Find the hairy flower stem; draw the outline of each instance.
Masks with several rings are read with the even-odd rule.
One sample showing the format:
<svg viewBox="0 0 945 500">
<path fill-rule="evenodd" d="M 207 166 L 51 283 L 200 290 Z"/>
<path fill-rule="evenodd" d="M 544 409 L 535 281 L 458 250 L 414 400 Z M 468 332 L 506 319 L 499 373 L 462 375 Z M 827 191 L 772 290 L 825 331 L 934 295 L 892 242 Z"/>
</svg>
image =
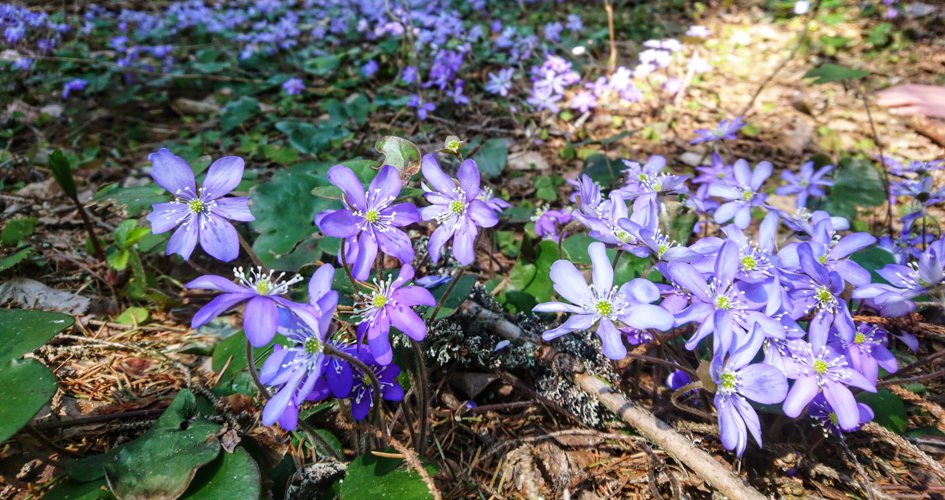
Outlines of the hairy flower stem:
<svg viewBox="0 0 945 500">
<path fill-rule="evenodd" d="M 611 265 L 612 268 L 616 268 L 616 266 L 623 252 L 623 250 L 619 248 L 618 248 L 614 257 L 613 261 Z"/>
<path fill-rule="evenodd" d="M 338 455 L 336 451 L 316 432 L 317 431 L 301 418 L 298 421 L 298 426 L 302 428 L 313 443 L 324 450 L 334 458 L 339 461 L 344 461 L 344 457 Z M 257 374 L 254 360 L 252 344 L 247 339 L 246 348 L 246 354 L 249 372 L 254 382 L 265 401 L 268 401 L 271 397 L 266 386 L 262 383 Z"/>
<path fill-rule="evenodd" d="M 341 245 L 341 249 L 340 253 L 342 262 L 342 266 L 353 288 L 355 296 L 361 290 L 361 286 L 359 286 L 359 282 L 354 278 L 349 265 L 346 260 L 345 249 L 346 240 L 343 239 Z M 378 274 L 378 278 L 381 278 L 380 274 Z"/>
<path fill-rule="evenodd" d="M 579 226 L 580 222 L 575 220 L 566 225 L 559 236 L 558 243 L 558 247 L 559 259 L 563 259 L 563 247 L 564 235 L 574 228 Z"/>
<path fill-rule="evenodd" d="M 324 351 L 325 355 L 337 357 L 355 366 L 368 376 L 371 381 L 373 388 L 373 400 L 372 405 L 377 423 L 382 430 L 388 428 L 384 425 L 381 407 L 381 386 L 374 372 L 365 364 L 357 358 L 335 348 L 330 345 L 326 345 Z"/>
<path fill-rule="evenodd" d="M 703 385 L 701 381 L 696 381 L 674 391 L 671 397 L 671 402 L 676 408 L 702 417 L 708 420 L 713 420 L 713 416 L 705 412 L 689 407 L 683 405 L 678 402 L 678 398 L 687 392 L 698 389 L 703 388 Z"/>
<path fill-rule="evenodd" d="M 75 205 L 83 221 L 85 229 L 88 234 L 96 256 L 96 259 L 100 262 L 105 262 L 106 258 L 98 239 L 95 233 L 89 217 L 85 209 L 77 197 L 75 198 L 71 198 Z"/>
<path fill-rule="evenodd" d="M 810 10 L 804 27 L 798 38 L 797 42 L 789 54 L 773 72 L 761 83 L 749 102 L 745 107 L 737 116 L 743 116 L 751 109 L 755 101 L 765 87 L 786 65 L 796 54 L 799 49 L 803 44 L 807 37 L 811 23 L 816 17 L 821 5 L 821 0 L 817 0 L 814 5 Z"/>
<path fill-rule="evenodd" d="M 886 195 L 887 211 L 886 224 L 890 235 L 894 234 L 893 229 L 893 225 L 892 204 L 888 202 L 891 194 L 891 183 L 889 179 L 889 173 L 886 166 L 882 146 L 878 136 L 867 99 L 862 87 L 858 85 L 857 93 L 858 92 L 864 105 L 875 143 L 879 152 L 879 156 L 883 172 L 884 191 Z M 923 232 L 923 244 L 925 234 Z"/>
<path fill-rule="evenodd" d="M 250 257 L 256 266 L 260 267 L 264 273 L 268 273 L 269 271 L 267 267 L 262 262 L 242 235 L 237 231 L 237 234 L 240 244 Z"/>
<path fill-rule="evenodd" d="M 411 338 L 410 340 L 415 354 L 417 365 L 418 386 L 416 385 L 419 402 L 418 414 L 419 424 L 419 431 L 415 447 L 418 454 L 425 455 L 426 447 L 427 426 L 429 425 L 429 395 L 427 383 L 426 369 L 421 346 L 419 342 Z"/>
</svg>

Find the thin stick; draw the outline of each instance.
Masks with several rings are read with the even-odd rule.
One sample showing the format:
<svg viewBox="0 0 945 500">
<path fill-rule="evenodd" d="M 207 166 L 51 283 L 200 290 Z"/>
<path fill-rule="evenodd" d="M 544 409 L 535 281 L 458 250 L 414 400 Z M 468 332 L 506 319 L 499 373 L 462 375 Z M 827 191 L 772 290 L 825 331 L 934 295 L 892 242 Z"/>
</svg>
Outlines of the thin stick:
<svg viewBox="0 0 945 500">
<path fill-rule="evenodd" d="M 604 6 L 607 14 L 609 35 L 610 51 L 608 65 L 608 72 L 612 75 L 616 70 L 617 50 L 615 40 L 614 18 L 613 5 L 613 0 L 604 0 Z"/>
<path fill-rule="evenodd" d="M 436 316 L 439 311 L 450 295 L 458 282 L 463 275 L 468 266 L 463 266 L 454 278 L 446 292 L 437 305 L 433 312 L 430 316 L 430 321 L 436 321 Z"/>
<path fill-rule="evenodd" d="M 340 252 L 342 263 L 343 268 L 356 294 L 361 291 L 357 281 L 355 280 L 346 260 L 346 252 L 345 245 L 347 241 L 346 239 L 342 239 Z M 378 276 L 379 280 L 381 277 L 379 274 Z"/>
<path fill-rule="evenodd" d="M 892 204 L 888 202 L 891 194 L 891 184 L 889 178 L 889 173 L 886 166 L 882 146 L 872 118 L 870 108 L 868 102 L 861 86 L 858 86 L 858 92 L 863 102 L 867 114 L 874 140 L 879 151 L 879 155 L 884 177 L 884 186 L 886 195 L 887 209 L 887 227 L 890 235 L 894 234 L 892 224 L 893 220 L 892 211 Z M 924 233 L 923 240 L 924 242 Z"/>
<path fill-rule="evenodd" d="M 821 0 L 817 0 L 815 4 L 808 15 L 804 28 L 799 37 L 797 42 L 788 56 L 760 85 L 748 103 L 738 116 L 744 116 L 751 108 L 759 95 L 766 86 L 786 65 L 795 55 L 805 40 L 807 36 L 811 23 L 816 16 L 821 5 Z"/>
<path fill-rule="evenodd" d="M 425 455 L 426 451 L 427 428 L 429 424 L 430 414 L 429 389 L 427 383 L 426 369 L 421 346 L 419 342 L 411 338 L 410 339 L 416 359 L 417 365 L 418 386 L 416 386 L 416 391 L 419 401 L 418 415 L 419 425 L 417 440 L 415 444 L 416 451 L 421 455 Z M 454 283 L 458 280 L 454 279 Z"/>
<path fill-rule="evenodd" d="M 250 257 L 257 266 L 261 268 L 264 273 L 269 273 L 268 267 L 264 265 L 260 259 L 252 249 L 250 245 L 246 241 L 241 234 L 237 230 L 237 234 L 240 244 Z"/>
<path fill-rule="evenodd" d="M 105 262 L 106 258 L 96 235 L 88 215 L 84 208 L 77 198 L 72 198 L 83 221 L 85 229 L 88 234 L 95 252 L 97 260 L 100 262 Z"/>
<path fill-rule="evenodd" d="M 115 420 L 138 418 L 144 418 L 157 417 L 161 415 L 165 412 L 166 408 L 159 408 L 157 409 L 149 409 L 110 414 L 88 416 L 61 421 L 40 423 L 32 427 L 39 430 L 88 425 L 103 423 Z"/>
</svg>

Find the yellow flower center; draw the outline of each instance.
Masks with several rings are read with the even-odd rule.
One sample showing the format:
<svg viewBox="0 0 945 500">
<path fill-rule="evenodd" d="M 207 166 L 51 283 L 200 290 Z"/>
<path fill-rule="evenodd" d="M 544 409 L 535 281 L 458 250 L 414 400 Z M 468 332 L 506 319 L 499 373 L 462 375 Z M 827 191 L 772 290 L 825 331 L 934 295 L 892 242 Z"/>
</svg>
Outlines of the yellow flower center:
<svg viewBox="0 0 945 500">
<path fill-rule="evenodd" d="M 272 285 L 267 279 L 262 279 L 255 283 L 254 287 L 257 292 L 262 295 L 268 295 L 272 290 Z"/>
<path fill-rule="evenodd" d="M 729 298 L 724 296 L 720 296 L 716 298 L 716 302 L 717 308 L 721 309 L 726 310 L 730 309 L 733 305 L 732 300 Z"/>
<path fill-rule="evenodd" d="M 388 300 L 386 295 L 380 294 L 376 294 L 372 299 L 372 304 L 374 308 L 383 308 L 387 304 Z"/>
<path fill-rule="evenodd" d="M 460 147 L 458 142 L 456 141 L 451 141 L 447 144 L 447 148 L 453 151 L 457 151 Z"/>
<path fill-rule="evenodd" d="M 620 230 L 619 230 L 615 233 L 615 237 L 620 241 L 624 243 L 628 242 L 631 236 L 628 232 Z"/>
<path fill-rule="evenodd" d="M 197 214 L 204 212 L 207 208 L 203 201 L 198 199 L 194 199 L 187 203 L 189 209 L 192 213 Z"/>
<path fill-rule="evenodd" d="M 742 258 L 741 263 L 742 269 L 748 271 L 752 271 L 757 269 L 757 262 L 754 257 L 749 255 Z"/>
<path fill-rule="evenodd" d="M 372 209 L 365 214 L 365 218 L 368 222 L 372 224 L 377 223 L 380 218 L 380 214 L 378 210 Z"/>
<path fill-rule="evenodd" d="M 658 256 L 662 256 L 668 249 L 668 246 L 665 244 L 659 244 L 658 247 Z"/>
<path fill-rule="evenodd" d="M 724 370 L 720 378 L 721 382 L 720 384 L 723 389 L 729 392 L 734 392 L 737 388 L 737 377 L 735 373 L 729 370 Z"/>
<path fill-rule="evenodd" d="M 449 206 L 452 213 L 459 215 L 464 213 L 465 209 L 465 205 L 460 201 L 452 201 Z"/>
<path fill-rule="evenodd" d="M 751 201 L 754 196 L 754 195 L 751 191 L 745 190 L 747 191 L 744 191 L 742 196 L 745 201 Z"/>
<path fill-rule="evenodd" d="M 866 340 L 866 335 L 860 332 L 857 332 L 853 341 L 854 344 L 863 344 Z"/>
<path fill-rule="evenodd" d="M 597 302 L 595 307 L 597 312 L 600 316 L 606 316 L 610 315 L 613 311 L 613 306 L 611 302 L 606 300 L 601 300 Z"/>
<path fill-rule="evenodd" d="M 832 294 L 826 286 L 822 286 L 817 288 L 815 292 L 815 298 L 822 304 L 827 304 L 833 302 L 834 298 Z"/>
<path fill-rule="evenodd" d="M 717 174 L 717 178 L 721 180 L 722 179 L 724 178 L 724 173 L 721 172 Z"/>
<path fill-rule="evenodd" d="M 801 186 L 803 187 L 807 187 L 809 185 L 809 181 L 805 180 L 802 180 L 801 182 Z"/>
<path fill-rule="evenodd" d="M 829 368 L 829 366 L 827 362 L 821 359 L 819 359 L 814 362 L 813 367 L 814 371 L 819 374 L 823 374 L 827 372 Z"/>
<path fill-rule="evenodd" d="M 838 420 L 837 416 L 835 412 L 831 412 L 828 414 L 828 418 L 832 424 L 837 425 L 838 425 Z"/>
<path fill-rule="evenodd" d="M 306 354 L 311 355 L 321 352 L 322 348 L 321 342 L 315 338 L 311 338 L 306 340 L 303 346 L 304 350 Z"/>
<path fill-rule="evenodd" d="M 827 256 L 825 253 L 823 256 L 819 257 L 819 260 L 821 264 L 826 265 L 827 263 Z"/>
</svg>

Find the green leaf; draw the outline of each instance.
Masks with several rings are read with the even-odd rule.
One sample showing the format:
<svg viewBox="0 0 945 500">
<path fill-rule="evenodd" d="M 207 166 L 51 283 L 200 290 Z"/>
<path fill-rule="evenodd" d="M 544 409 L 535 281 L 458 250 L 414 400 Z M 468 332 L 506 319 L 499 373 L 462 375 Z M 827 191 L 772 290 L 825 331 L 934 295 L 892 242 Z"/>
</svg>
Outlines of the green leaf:
<svg viewBox="0 0 945 500">
<path fill-rule="evenodd" d="M 12 267 L 30 255 L 33 251 L 33 247 L 28 247 L 21 250 L 10 256 L 0 259 L 0 272 L 4 271 Z"/>
<path fill-rule="evenodd" d="M 805 73 L 804 78 L 815 78 L 812 84 L 819 84 L 841 82 L 847 80 L 858 80 L 870 74 L 868 71 L 849 69 L 838 65 L 828 63 L 818 68 L 812 69 Z"/>
<path fill-rule="evenodd" d="M 9 360 L 18 358 L 39 348 L 61 331 L 72 326 L 76 320 L 72 316 L 54 312 L 27 310 L 14 310 L 0 309 L 0 365 L 6 364 Z"/>
<path fill-rule="evenodd" d="M 302 68 L 305 72 L 319 76 L 325 76 L 329 75 L 339 67 L 340 63 L 340 59 L 333 57 L 319 57 L 307 60 L 303 64 Z"/>
<path fill-rule="evenodd" d="M 881 389 L 876 393 L 864 392 L 856 396 L 856 401 L 869 405 L 875 414 L 874 421 L 897 434 L 903 434 L 906 430 L 908 422 L 908 417 L 905 406 L 900 398 L 889 391 L 885 389 Z"/>
<path fill-rule="evenodd" d="M 886 280 L 875 271 L 883 268 L 889 264 L 895 264 L 895 259 L 891 253 L 876 246 L 874 246 L 853 253 L 849 258 L 870 272 L 872 279 L 872 283 L 876 283 L 889 284 Z"/>
<path fill-rule="evenodd" d="M 247 120 L 258 113 L 259 109 L 259 103 L 255 98 L 244 96 L 237 100 L 229 102 L 223 110 L 223 114 L 220 118 L 220 124 L 223 132 L 227 132 L 239 126 Z"/>
<path fill-rule="evenodd" d="M 598 184 L 606 189 L 615 184 L 619 178 L 621 171 L 625 168 L 621 161 L 613 160 L 602 154 L 594 154 L 587 158 L 584 163 L 582 171 L 582 175 L 587 175 Z"/>
<path fill-rule="evenodd" d="M 110 246 L 107 251 L 106 260 L 110 268 L 117 270 L 123 270 L 127 268 L 130 250 L 121 250 L 113 246 Z"/>
<path fill-rule="evenodd" d="M 534 185 L 536 189 L 536 196 L 541 199 L 552 202 L 556 201 L 558 198 L 558 193 L 557 188 L 565 183 L 564 179 L 557 175 L 547 176 L 541 176 L 534 177 Z"/>
<path fill-rule="evenodd" d="M 287 165 L 293 163 L 299 159 L 299 153 L 298 149 L 285 147 L 278 150 L 272 158 L 273 161 L 281 165 Z"/>
<path fill-rule="evenodd" d="M 21 240 L 30 235 L 34 232 L 38 220 L 34 218 L 25 218 L 23 219 L 8 219 L 0 235 L 0 243 L 11 246 L 18 246 Z"/>
<path fill-rule="evenodd" d="M 331 121 L 339 124 L 343 124 L 352 119 L 359 125 L 366 123 L 370 105 L 370 103 L 364 95 L 357 93 L 351 95 L 343 102 L 333 99 L 329 100 L 324 103 L 323 108 L 329 115 Z"/>
<path fill-rule="evenodd" d="M 149 320 L 149 314 L 146 309 L 139 307 L 130 307 L 115 319 L 116 324 L 132 326 L 136 324 L 142 325 Z"/>
<path fill-rule="evenodd" d="M 314 216 L 324 210 L 344 208 L 339 201 L 311 196 L 313 188 L 331 185 L 327 178 L 327 172 L 335 163 L 320 163 L 304 162 L 279 171 L 269 182 L 255 186 L 250 192 L 253 202 L 253 213 L 256 219 L 251 225 L 254 230 L 261 233 L 253 243 L 253 249 L 266 266 L 277 269 L 296 270 L 303 265 L 319 259 L 323 253 L 315 239 L 299 244 L 314 235 L 319 229 L 313 224 Z M 377 163 L 367 160 L 352 160 L 341 164 L 352 169 L 362 182 L 369 183 L 377 173 L 371 167 Z"/>
<path fill-rule="evenodd" d="M 881 173 L 870 161 L 851 158 L 842 158 L 834 175 L 835 185 L 831 188 L 831 192 L 825 199 L 822 209 L 834 216 L 840 216 L 852 220 L 856 218 L 858 207 L 870 208 L 881 205 L 886 199 Z"/>
<path fill-rule="evenodd" d="M 167 202 L 171 199 L 171 195 L 161 187 L 153 184 L 128 188 L 119 188 L 117 184 L 113 184 L 100 189 L 93 197 L 94 201 L 102 203 L 109 202 L 120 208 L 124 208 L 125 212 L 130 216 L 136 216 L 145 210 L 151 208 L 154 203 Z"/>
<path fill-rule="evenodd" d="M 131 246 L 131 245 L 126 244 L 126 239 L 137 224 L 137 220 L 129 219 L 121 222 L 114 232 L 114 238 L 116 246 L 120 249 L 125 249 Z"/>
<path fill-rule="evenodd" d="M 376 456 L 370 452 L 357 458 L 348 465 L 344 481 L 341 484 L 340 500 L 362 500 L 371 498 L 397 500 L 424 500 L 432 498 L 426 485 L 417 473 L 409 468 L 403 460 Z M 431 477 L 438 472 L 438 467 L 432 464 L 423 465 Z"/>
<path fill-rule="evenodd" d="M 57 389 L 57 383 L 55 375 L 44 365 L 38 360 L 31 358 L 21 360 L 11 359 L 0 367 L 0 397 L 4 403 L 0 407 L 0 441 L 7 439 L 28 423 L 43 406 L 51 400 Z"/>
<path fill-rule="evenodd" d="M 214 460 L 220 452 L 220 443 L 215 433 L 222 427 L 196 415 L 196 398 L 191 391 L 185 389 L 180 391 L 167 409 L 153 426 L 141 437 L 134 441 L 117 447 L 104 454 L 77 460 L 66 461 L 64 467 L 70 477 L 79 481 L 94 481 L 104 475 L 113 493 L 123 500 L 162 498 L 178 498 L 188 487 L 196 472 L 197 468 Z"/>
<path fill-rule="evenodd" d="M 453 278 L 458 280 L 447 299 L 438 312 L 436 319 L 440 319 L 448 316 L 464 302 L 469 295 L 477 280 L 476 274 L 465 274 L 458 278 Z M 442 301 L 442 298 L 453 283 L 451 281 L 437 286 L 430 290 L 439 305 Z M 425 319 L 428 319 L 436 307 L 434 306 L 429 308 L 424 316 Z"/>
<path fill-rule="evenodd" d="M 562 244 L 565 258 L 576 264 L 592 265 L 588 250 L 589 245 L 598 240 L 586 235 L 575 235 L 566 238 Z"/>
<path fill-rule="evenodd" d="M 386 157 L 382 164 L 394 166 L 400 173 L 402 178 L 411 176 L 417 172 L 420 168 L 421 154 L 420 150 L 416 145 L 411 142 L 396 136 L 383 136 L 375 144 L 375 149 Z"/>
<path fill-rule="evenodd" d="M 68 197 L 75 199 L 77 196 L 77 190 L 70 162 L 60 149 L 56 149 L 49 157 L 48 162 L 49 167 L 57 183 L 63 190 Z"/>
<path fill-rule="evenodd" d="M 47 492 L 41 497 L 45 500 L 115 500 L 115 496 L 108 490 L 106 481 L 103 479 L 91 482 L 81 482 L 66 478 L 57 483 Z"/>
<path fill-rule="evenodd" d="M 628 253 L 623 252 L 614 270 L 614 286 L 620 286 L 634 279 L 641 278 L 643 273 L 649 265 L 650 261 L 649 257 L 638 257 Z"/>
<path fill-rule="evenodd" d="M 310 193 L 315 197 L 327 200 L 343 201 L 344 197 L 344 194 L 341 189 L 331 184 L 330 186 L 322 186 L 314 188 Z"/>
<path fill-rule="evenodd" d="M 523 241 L 518 260 L 510 273 L 510 284 L 501 292 L 499 300 L 514 314 L 520 312 L 529 313 L 536 304 L 550 301 L 554 292 L 553 284 L 550 278 L 550 269 L 552 264 L 558 260 L 558 252 L 557 243 L 550 240 L 543 240 L 534 249 L 531 239 L 527 236 Z"/>
<path fill-rule="evenodd" d="M 486 141 L 479 150 L 473 160 L 475 161 L 481 176 L 486 179 L 491 179 L 500 175 L 507 164 L 508 154 L 508 146 L 503 139 L 494 138 Z"/>
<path fill-rule="evenodd" d="M 239 498 L 256 499 L 261 496 L 261 476 L 257 464 L 243 448 L 236 448 L 234 453 L 220 453 L 216 459 L 199 469 L 196 475 L 184 494 L 179 498 L 183 500 L 233 500 L 236 492 Z"/>
</svg>

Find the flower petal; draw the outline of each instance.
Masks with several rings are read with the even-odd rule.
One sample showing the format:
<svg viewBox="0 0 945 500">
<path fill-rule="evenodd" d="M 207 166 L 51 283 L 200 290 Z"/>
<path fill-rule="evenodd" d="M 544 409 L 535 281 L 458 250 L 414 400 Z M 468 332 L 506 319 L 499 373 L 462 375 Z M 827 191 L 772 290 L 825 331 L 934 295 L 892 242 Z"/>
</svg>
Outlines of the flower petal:
<svg viewBox="0 0 945 500">
<path fill-rule="evenodd" d="M 152 207 L 152 213 L 147 216 L 147 220 L 151 223 L 151 230 L 152 234 L 160 234 L 174 228 L 187 217 L 190 212 L 186 204 L 178 203 L 155 203 Z"/>
<path fill-rule="evenodd" d="M 223 196 L 236 188 L 242 179 L 244 168 L 244 159 L 234 156 L 228 156 L 222 157 L 213 162 L 210 166 L 202 186 L 205 190 L 205 199 L 214 200 Z"/>
<path fill-rule="evenodd" d="M 454 230 L 452 226 L 442 225 L 436 229 L 430 238 L 428 246 L 428 252 L 433 263 L 438 262 L 444 245 L 454 234 Z"/>
<path fill-rule="evenodd" d="M 400 193 L 403 185 L 397 169 L 390 165 L 384 165 L 375 177 L 370 183 L 367 195 L 367 207 L 370 209 L 379 209 L 386 208 Z"/>
<path fill-rule="evenodd" d="M 386 309 L 390 315 L 391 324 L 406 335 L 415 340 L 420 341 L 426 337 L 427 330 L 426 325 L 422 319 L 413 310 L 408 307 L 398 304 L 397 306 L 389 307 Z"/>
<path fill-rule="evenodd" d="M 550 277 L 554 285 L 554 289 L 561 297 L 578 306 L 592 306 L 590 298 L 590 291 L 583 275 L 571 262 L 564 260 L 558 260 L 551 266 L 550 273 Z"/>
<path fill-rule="evenodd" d="M 837 423 L 841 429 L 853 429 L 858 427 L 860 420 L 860 414 L 857 402 L 851 391 L 845 386 L 830 379 L 826 379 L 824 389 L 824 395 L 835 413 L 837 419 Z"/>
<path fill-rule="evenodd" d="M 243 325 L 247 338 L 254 347 L 262 347 L 268 344 L 274 337 L 279 321 L 279 315 L 278 308 L 272 300 L 266 297 L 256 296 L 248 302 L 243 315 Z"/>
<path fill-rule="evenodd" d="M 591 314 L 576 314 L 571 316 L 561 325 L 554 329 L 545 331 L 542 336 L 543 340 L 550 341 L 562 335 L 576 331 L 590 329 L 598 320 L 598 316 Z"/>
<path fill-rule="evenodd" d="M 812 376 L 803 376 L 796 380 L 794 384 L 783 403 L 782 408 L 786 416 L 793 418 L 799 417 L 810 401 L 819 393 L 820 389 L 816 377 Z"/>
<path fill-rule="evenodd" d="M 356 215 L 352 212 L 347 210 L 337 210 L 321 219 L 318 228 L 325 234 L 332 237 L 341 238 L 349 238 L 361 232 L 360 224 L 365 220 L 361 217 Z"/>
<path fill-rule="evenodd" d="M 386 254 L 397 258 L 403 263 L 408 263 L 414 260 L 415 254 L 411 240 L 405 232 L 398 229 L 393 229 L 385 231 L 375 231 L 379 248 Z"/>
<path fill-rule="evenodd" d="M 236 230 L 231 223 L 220 217 L 213 214 L 207 215 L 200 214 L 200 219 L 199 238 L 201 246 L 206 253 L 223 262 L 229 262 L 237 258 L 239 254 L 239 241 Z"/>
<path fill-rule="evenodd" d="M 452 199 L 456 188 L 456 183 L 441 170 L 434 154 L 426 154 L 421 161 L 421 170 L 425 179 L 430 185 L 434 189 L 440 193 Z"/>
<path fill-rule="evenodd" d="M 365 192 L 364 186 L 351 169 L 342 165 L 337 165 L 328 170 L 328 180 L 343 191 L 348 205 L 359 211 L 363 212 L 367 211 Z"/>
<path fill-rule="evenodd" d="M 420 216 L 416 206 L 411 203 L 401 203 L 390 206 L 381 211 L 380 214 L 385 217 L 392 217 L 391 222 L 392 225 L 400 227 L 408 225 L 420 221 Z"/>
<path fill-rule="evenodd" d="M 665 331 L 673 327 L 675 321 L 673 315 L 663 308 L 655 305 L 647 304 L 640 304 L 629 308 L 624 315 L 620 317 L 620 320 L 632 327 L 643 330 L 653 328 L 661 331 Z"/>
<path fill-rule="evenodd" d="M 475 199 L 469 203 L 467 209 L 469 217 L 479 226 L 485 228 L 489 228 L 498 224 L 499 219 L 495 211 L 488 207 L 486 203 L 481 200 Z"/>
<path fill-rule="evenodd" d="M 249 198 L 243 197 L 228 197 L 215 200 L 211 208 L 213 212 L 227 219 L 245 222 L 256 221 L 249 208 L 248 203 Z"/>
<path fill-rule="evenodd" d="M 757 363 L 743 368 L 738 372 L 739 386 L 739 393 L 751 400 L 763 404 L 771 405 L 783 402 L 788 392 L 788 383 L 784 374 L 776 367 L 765 364 Z"/>
<path fill-rule="evenodd" d="M 611 262 L 606 253 L 606 249 L 603 243 L 597 242 L 593 242 L 588 247 L 588 252 L 593 265 L 592 278 L 594 284 L 594 288 L 599 297 L 607 296 L 613 286 L 614 272 Z"/>
<path fill-rule="evenodd" d="M 186 161 L 172 153 L 167 148 L 162 148 L 158 152 L 149 154 L 148 158 L 152 163 L 151 176 L 158 185 L 171 193 L 186 199 L 192 199 L 196 197 L 196 183 L 192 168 Z"/>
<path fill-rule="evenodd" d="M 464 218 L 458 226 L 453 239 L 453 255 L 461 265 L 465 266 L 470 264 L 475 261 L 476 256 L 476 252 L 474 247 L 478 231 L 469 219 Z"/>
<path fill-rule="evenodd" d="M 623 337 L 619 331 L 611 321 L 607 319 L 602 319 L 596 332 L 602 343 L 602 353 L 607 357 L 614 360 L 620 360 L 625 358 L 627 354 L 627 349 L 623 342 Z"/>
<path fill-rule="evenodd" d="M 308 287 L 309 299 L 310 304 L 315 304 L 330 291 L 335 272 L 333 266 L 329 264 L 324 264 L 317 269 L 313 274 L 310 279 Z"/>
<path fill-rule="evenodd" d="M 358 280 L 363 281 L 369 279 L 371 268 L 375 261 L 377 254 L 378 246 L 375 240 L 371 238 L 367 233 L 362 233 L 358 241 L 359 248 L 357 260 L 353 263 L 352 270 L 352 274 Z"/>
<path fill-rule="evenodd" d="M 431 307 L 436 305 L 436 301 L 433 295 L 425 288 L 417 286 L 408 286 L 397 290 L 392 296 L 398 303 L 407 307 L 422 305 Z"/>
<path fill-rule="evenodd" d="M 478 197 L 480 190 L 480 175 L 475 160 L 467 159 L 462 162 L 457 173 L 457 178 L 464 193 L 466 202 L 470 202 Z"/>
<path fill-rule="evenodd" d="M 249 290 L 236 284 L 229 280 L 220 276 L 212 275 L 204 275 L 184 285 L 185 288 L 193 289 L 214 290 L 224 292 L 241 294 L 246 293 L 252 294 Z"/>
<path fill-rule="evenodd" d="M 278 421 L 291 402 L 300 383 L 306 372 L 305 370 L 298 370 L 296 374 L 267 402 L 264 408 L 262 418 L 264 425 L 272 425 Z"/>
<path fill-rule="evenodd" d="M 166 255 L 177 254 L 181 256 L 184 260 L 189 260 L 198 241 L 198 234 L 196 218 L 191 218 L 180 226 L 172 235 L 167 244 Z"/>
<path fill-rule="evenodd" d="M 233 307 L 240 302 L 248 300 L 254 296 L 251 294 L 233 294 L 227 293 L 218 296 L 213 299 L 198 311 L 194 316 L 192 320 L 191 327 L 195 329 L 200 327 L 227 310 Z"/>
</svg>

